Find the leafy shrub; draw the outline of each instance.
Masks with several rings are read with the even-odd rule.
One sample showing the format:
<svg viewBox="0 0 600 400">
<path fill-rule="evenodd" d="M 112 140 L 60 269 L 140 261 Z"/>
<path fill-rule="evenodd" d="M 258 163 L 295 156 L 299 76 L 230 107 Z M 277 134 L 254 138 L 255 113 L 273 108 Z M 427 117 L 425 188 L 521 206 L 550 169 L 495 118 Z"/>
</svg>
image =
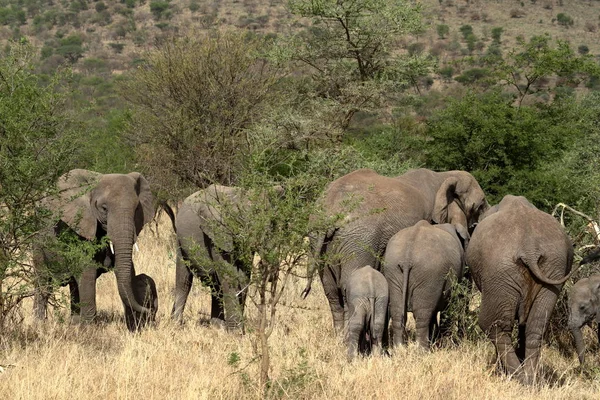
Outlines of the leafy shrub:
<svg viewBox="0 0 600 400">
<path fill-rule="evenodd" d="M 449 33 L 450 29 L 448 25 L 444 24 L 441 24 L 436 26 L 436 28 L 438 36 L 441 39 L 445 39 Z"/>
<path fill-rule="evenodd" d="M 568 28 L 568 27 L 573 26 L 574 22 L 572 18 L 568 15 L 564 13 L 560 13 L 556 16 L 556 20 L 558 24 Z"/>
<path fill-rule="evenodd" d="M 464 39 L 467 40 L 467 39 L 469 35 L 473 35 L 473 29 L 471 25 L 462 25 L 459 29 L 462 34 Z"/>
<path fill-rule="evenodd" d="M 121 54 L 125 46 L 125 44 L 121 43 L 117 43 L 111 42 L 110 44 L 109 42 L 109 47 L 117 54 Z"/>
<path fill-rule="evenodd" d="M 580 54 L 584 55 L 589 53 L 589 49 L 587 45 L 580 45 L 579 47 L 578 45 L 578 50 L 579 54 Z"/>
<path fill-rule="evenodd" d="M 107 7 L 105 3 L 101 1 L 99 2 L 97 2 L 95 6 L 95 9 L 97 12 L 101 12 L 107 9 Z"/>
<path fill-rule="evenodd" d="M 69 62 L 74 63 L 83 56 L 84 51 L 82 46 L 83 40 L 79 34 L 72 34 L 67 37 L 60 40 L 60 46 L 56 49 L 56 53 L 66 58 Z"/>
<path fill-rule="evenodd" d="M 459 76 L 454 79 L 463 84 L 473 84 L 482 80 L 490 76 L 490 71 L 486 68 L 472 68 L 464 72 Z"/>
<path fill-rule="evenodd" d="M 446 66 L 441 68 L 440 68 L 439 72 L 443 79 L 448 82 L 451 81 L 453 76 L 454 70 L 452 66 Z"/>
<path fill-rule="evenodd" d="M 492 39 L 496 42 L 500 43 L 501 41 L 501 37 L 503 32 L 503 28 L 501 27 L 494 27 L 491 32 Z"/>
<path fill-rule="evenodd" d="M 425 47 L 424 43 L 417 42 L 409 45 L 407 48 L 408 53 L 412 56 L 422 54 L 423 51 Z"/>
<path fill-rule="evenodd" d="M 170 5 L 168 2 L 164 1 L 152 1 L 150 4 L 150 9 L 156 20 L 160 20 L 168 9 L 169 9 Z"/>
</svg>

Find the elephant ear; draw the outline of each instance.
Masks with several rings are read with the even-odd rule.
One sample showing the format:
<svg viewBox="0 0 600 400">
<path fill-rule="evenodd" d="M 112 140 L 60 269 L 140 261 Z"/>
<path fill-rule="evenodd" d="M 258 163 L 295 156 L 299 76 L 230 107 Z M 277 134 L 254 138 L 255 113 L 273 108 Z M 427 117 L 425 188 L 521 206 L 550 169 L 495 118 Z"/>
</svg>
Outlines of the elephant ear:
<svg viewBox="0 0 600 400">
<path fill-rule="evenodd" d="M 437 224 L 443 224 L 448 222 L 448 207 L 455 199 L 455 195 L 458 182 L 458 177 L 450 177 L 443 181 L 443 182 L 436 194 L 432 219 Z"/>
<path fill-rule="evenodd" d="M 482 221 L 489 216 L 499 211 L 499 204 L 497 204 L 493 206 L 488 208 L 486 212 L 481 216 L 480 221 Z"/>
<path fill-rule="evenodd" d="M 154 200 L 148 181 L 143 176 L 143 175 L 137 172 L 127 174 L 135 180 L 136 184 L 135 188 L 139 198 L 140 207 L 136 210 L 135 221 L 137 234 L 139 234 L 145 224 L 149 223 L 154 217 L 155 213 Z"/>
<path fill-rule="evenodd" d="M 89 240 L 96 238 L 97 220 L 91 208 L 90 201 L 92 191 L 103 174 L 81 169 L 74 169 L 61 176 L 57 183 L 59 193 L 59 197 L 50 201 L 50 208 L 59 212 L 62 220 L 79 235 Z"/>
</svg>

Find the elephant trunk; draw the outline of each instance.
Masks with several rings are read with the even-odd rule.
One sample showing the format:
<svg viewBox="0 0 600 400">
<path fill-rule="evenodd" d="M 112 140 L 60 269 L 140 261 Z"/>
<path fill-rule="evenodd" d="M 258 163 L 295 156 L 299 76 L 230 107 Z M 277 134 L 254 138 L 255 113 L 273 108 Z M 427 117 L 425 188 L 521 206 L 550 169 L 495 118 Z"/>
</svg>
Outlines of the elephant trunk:
<svg viewBox="0 0 600 400">
<path fill-rule="evenodd" d="M 115 271 L 118 289 L 119 294 L 124 304 L 137 312 L 149 314 L 151 310 L 140 305 L 137 301 L 135 297 L 132 285 L 135 274 L 132 258 L 132 250 L 134 242 L 135 230 L 132 211 L 125 212 L 115 212 L 113 216 L 109 217 L 108 226 L 108 235 L 114 245 L 115 259 Z"/>
<path fill-rule="evenodd" d="M 574 339 L 577 352 L 580 363 L 582 364 L 584 363 L 585 353 L 585 347 L 583 339 L 582 330 L 578 327 L 574 326 L 570 328 L 570 329 Z"/>
</svg>

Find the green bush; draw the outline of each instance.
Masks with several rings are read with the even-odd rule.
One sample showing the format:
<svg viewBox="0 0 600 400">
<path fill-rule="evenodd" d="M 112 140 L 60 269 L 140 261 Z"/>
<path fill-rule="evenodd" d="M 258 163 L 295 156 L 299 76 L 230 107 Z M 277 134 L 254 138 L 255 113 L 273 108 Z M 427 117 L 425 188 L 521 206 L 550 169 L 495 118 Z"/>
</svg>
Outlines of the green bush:
<svg viewBox="0 0 600 400">
<path fill-rule="evenodd" d="M 101 1 L 98 1 L 95 6 L 95 10 L 99 13 L 107 9 L 107 7 L 105 3 Z"/>
<path fill-rule="evenodd" d="M 442 24 L 436 26 L 436 28 L 438 36 L 441 39 L 445 39 L 449 33 L 450 29 L 448 25 Z"/>
<path fill-rule="evenodd" d="M 574 22 L 572 18 L 568 15 L 564 13 L 559 13 L 556 18 L 558 24 L 568 28 L 569 27 L 574 25 Z"/>
<path fill-rule="evenodd" d="M 580 45 L 578 48 L 578 53 L 584 55 L 589 53 L 589 49 L 587 45 Z"/>
<path fill-rule="evenodd" d="M 455 80 L 465 85 L 469 84 L 473 84 L 483 80 L 489 77 L 490 73 L 489 69 L 485 68 L 473 68 L 463 72 L 460 76 L 456 77 Z"/>
<path fill-rule="evenodd" d="M 150 9 L 156 20 L 160 20 L 164 13 L 169 9 L 170 5 L 168 2 L 164 1 L 152 1 L 150 4 Z"/>
<path fill-rule="evenodd" d="M 443 79 L 448 82 L 452 80 L 454 69 L 452 66 L 447 66 L 440 68 L 439 72 Z"/>
<path fill-rule="evenodd" d="M 500 43 L 502 34 L 503 32 L 503 28 L 501 27 L 494 27 L 491 32 L 492 39 L 496 42 Z"/>
<path fill-rule="evenodd" d="M 473 29 L 471 25 L 462 25 L 459 29 L 462 34 L 464 39 L 467 40 L 467 39 L 469 35 L 473 35 Z"/>
</svg>

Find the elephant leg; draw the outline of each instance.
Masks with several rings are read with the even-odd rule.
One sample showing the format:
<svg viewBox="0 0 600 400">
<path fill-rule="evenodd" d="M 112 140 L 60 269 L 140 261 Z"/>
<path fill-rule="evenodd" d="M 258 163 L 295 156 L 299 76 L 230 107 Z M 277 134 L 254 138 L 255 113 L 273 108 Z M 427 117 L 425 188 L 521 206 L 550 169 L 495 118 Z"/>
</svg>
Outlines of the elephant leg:
<svg viewBox="0 0 600 400">
<path fill-rule="evenodd" d="M 524 370 L 525 375 L 522 381 L 525 384 L 533 384 L 535 380 L 538 367 L 544 332 L 548 323 L 558 296 L 556 289 L 552 288 L 542 288 L 536 297 L 528 316 L 527 321 L 525 335 L 526 336 Z"/>
<path fill-rule="evenodd" d="M 521 363 L 525 360 L 526 346 L 526 325 L 524 324 L 519 324 L 518 329 L 518 339 L 517 346 L 515 351 L 518 358 Z"/>
<path fill-rule="evenodd" d="M 48 301 L 51 294 L 50 287 L 51 289 L 51 284 L 49 280 L 44 279 L 40 279 L 37 283 L 34 294 L 34 314 L 37 320 L 41 321 L 46 319 Z"/>
<path fill-rule="evenodd" d="M 376 314 L 373 316 L 371 316 L 372 320 L 372 328 L 371 326 L 372 336 L 371 340 L 372 342 L 372 353 L 379 355 L 383 355 L 383 342 L 385 327 L 387 321 L 387 317 L 386 313 L 387 309 L 387 299 L 382 299 L 378 298 L 376 301 L 375 308 Z"/>
<path fill-rule="evenodd" d="M 70 299 L 71 315 L 74 316 L 80 314 L 80 300 L 79 287 L 77 281 L 74 277 L 69 278 Z"/>
<path fill-rule="evenodd" d="M 334 330 L 337 335 L 343 335 L 344 331 L 344 301 L 342 292 L 338 286 L 338 282 L 335 278 L 332 267 L 326 266 L 321 277 L 322 283 L 327 299 L 329 303 L 333 319 Z"/>
<path fill-rule="evenodd" d="M 511 335 L 514 321 L 514 317 L 518 302 L 518 296 L 511 292 L 505 293 L 502 299 L 502 303 L 490 300 L 487 293 L 483 287 L 483 295 L 478 317 L 478 323 L 483 332 L 485 332 L 496 348 L 498 358 L 502 366 L 509 375 L 517 374 L 520 370 L 521 364 L 515 352 L 512 342 Z"/>
<path fill-rule="evenodd" d="M 434 322 L 434 320 L 437 325 L 435 310 L 431 309 L 413 309 L 413 314 L 415 319 L 416 331 L 417 343 L 424 349 L 430 349 L 430 343 Z"/>
<path fill-rule="evenodd" d="M 97 275 L 96 266 L 90 266 L 83 271 L 78 281 L 80 301 L 80 306 L 81 322 L 90 322 L 96 317 L 96 279 Z"/>
<path fill-rule="evenodd" d="M 352 361 L 357 356 L 359 348 L 359 343 L 364 329 L 366 313 L 365 312 L 364 307 L 355 308 L 353 304 L 348 305 L 348 314 L 349 314 L 345 339 L 348 348 L 347 355 L 348 361 Z"/>
<path fill-rule="evenodd" d="M 406 325 L 406 313 L 402 313 L 403 306 L 402 303 L 403 296 L 401 283 L 402 281 L 399 277 L 399 282 L 392 280 L 388 280 L 389 290 L 389 311 L 392 322 L 393 340 L 393 346 L 405 345 L 407 340 Z"/>
<path fill-rule="evenodd" d="M 193 274 L 181 254 L 181 251 L 178 251 L 176 263 L 175 297 L 171 315 L 171 319 L 181 322 L 183 319 L 183 312 L 192 286 L 193 278 Z"/>
</svg>

